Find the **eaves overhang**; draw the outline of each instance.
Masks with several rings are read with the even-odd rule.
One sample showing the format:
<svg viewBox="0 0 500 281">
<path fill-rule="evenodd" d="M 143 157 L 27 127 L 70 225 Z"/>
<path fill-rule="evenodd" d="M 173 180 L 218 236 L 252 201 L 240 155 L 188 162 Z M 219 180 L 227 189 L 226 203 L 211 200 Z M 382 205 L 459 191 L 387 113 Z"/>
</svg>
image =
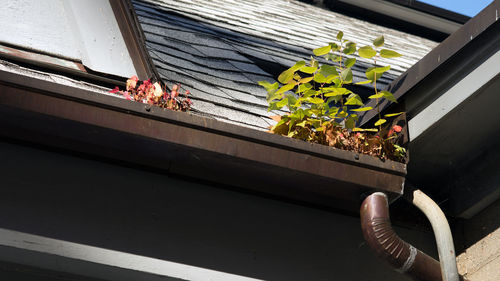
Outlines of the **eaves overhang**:
<svg viewBox="0 0 500 281">
<path fill-rule="evenodd" d="M 408 120 L 411 159 L 408 168 L 408 179 L 431 194 L 440 202 L 445 202 L 444 207 L 450 215 L 467 218 L 472 216 L 500 197 L 499 175 L 496 167 L 500 160 L 500 153 L 498 149 L 500 133 L 500 116 L 497 108 L 500 103 L 500 28 L 499 17 L 500 1 L 496 0 L 449 37 L 426 56 L 391 84 L 389 89 L 406 109 Z M 373 117 L 367 114 L 362 118 L 365 123 Z"/>
<path fill-rule="evenodd" d="M 376 158 L 283 137 L 265 132 L 225 123 L 188 113 L 176 112 L 100 93 L 87 89 L 59 83 L 54 79 L 42 79 L 26 70 L 14 72 L 5 67 L 0 69 L 0 117 L 4 120 L 0 124 L 0 135 L 11 140 L 21 140 L 41 145 L 105 158 L 116 162 L 152 168 L 162 173 L 183 176 L 204 181 L 215 186 L 222 186 L 287 200 L 357 213 L 362 195 L 371 190 L 385 191 L 394 199 L 401 195 L 406 173 L 406 165 L 391 161 L 382 161 Z"/>
<path fill-rule="evenodd" d="M 369 1 L 361 0 L 340 0 L 338 1 L 343 2 L 379 13 L 387 16 L 397 18 L 409 22 L 434 30 L 448 34 L 452 33 L 459 29 L 463 22 L 467 17 L 458 15 L 454 15 L 454 17 L 443 17 L 443 14 L 453 14 L 447 10 L 441 11 L 442 15 L 433 14 L 429 13 L 429 7 L 427 10 L 423 9 L 418 10 L 411 6 L 407 5 L 401 5 L 400 1 L 373 0 Z M 434 7 L 437 11 L 442 9 Z"/>
</svg>

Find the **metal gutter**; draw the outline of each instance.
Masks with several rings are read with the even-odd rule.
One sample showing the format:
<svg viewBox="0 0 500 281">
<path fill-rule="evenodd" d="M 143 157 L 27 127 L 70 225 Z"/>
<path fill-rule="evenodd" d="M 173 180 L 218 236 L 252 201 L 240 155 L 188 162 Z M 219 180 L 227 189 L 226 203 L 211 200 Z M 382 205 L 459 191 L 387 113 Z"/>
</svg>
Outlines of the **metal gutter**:
<svg viewBox="0 0 500 281">
<path fill-rule="evenodd" d="M 225 123 L 191 114 L 166 110 L 55 82 L 0 69 L 0 115 L 3 121 L 0 125 L 0 134 L 6 137 L 24 140 L 50 146 L 158 169 L 168 173 L 186 176 L 270 196 L 276 196 L 306 203 L 357 212 L 361 194 L 374 189 L 386 191 L 393 199 L 401 195 L 407 165 L 391 161 L 381 161 L 377 158 L 292 139 Z"/>
</svg>

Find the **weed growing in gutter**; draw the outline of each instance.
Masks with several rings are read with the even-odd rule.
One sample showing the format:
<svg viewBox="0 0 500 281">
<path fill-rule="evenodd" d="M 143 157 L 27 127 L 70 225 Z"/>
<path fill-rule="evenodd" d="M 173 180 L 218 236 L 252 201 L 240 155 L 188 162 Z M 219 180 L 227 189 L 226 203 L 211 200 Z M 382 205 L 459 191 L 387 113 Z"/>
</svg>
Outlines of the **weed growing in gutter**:
<svg viewBox="0 0 500 281">
<path fill-rule="evenodd" d="M 343 31 L 337 33 L 337 43 L 331 43 L 326 46 L 312 50 L 314 55 L 322 57 L 328 61 L 332 61 L 335 65 L 320 64 L 313 56 L 309 62 L 299 61 L 278 76 L 278 82 L 272 84 L 266 81 L 259 82 L 267 91 L 268 110 L 279 110 L 285 107 L 290 111 L 286 115 L 272 117 L 278 123 L 270 128 L 273 133 L 307 141 L 376 156 L 382 159 L 389 159 L 404 162 L 407 151 L 396 143 L 402 128 L 396 125 L 391 128 L 382 127 L 389 118 L 397 116 L 404 112 L 381 115 L 379 101 L 384 99 L 393 102 L 397 102 L 392 93 L 378 90 L 376 83 L 384 73 L 390 69 L 390 65 L 380 67 L 376 66 L 377 58 L 394 58 L 402 55 L 394 51 L 382 48 L 384 44 L 384 37 L 380 36 L 373 41 L 373 46 L 365 46 L 358 48 L 356 43 L 343 39 Z M 360 96 L 345 87 L 353 82 L 352 68 L 357 61 L 352 55 L 357 53 L 360 57 L 373 60 L 375 66 L 367 69 L 365 73 L 367 80 L 353 84 L 372 84 L 375 92 L 368 99 L 375 99 L 377 104 L 376 108 L 369 107 L 364 105 Z M 360 128 L 356 127 L 359 112 L 371 111 L 376 110 L 378 114 L 378 119 L 375 123 L 375 128 Z"/>
<path fill-rule="evenodd" d="M 132 76 L 127 82 L 125 92 L 116 87 L 109 92 L 112 93 L 119 94 L 127 98 L 125 99 L 149 104 L 177 111 L 188 111 L 192 104 L 192 102 L 189 97 L 189 90 L 185 91 L 181 96 L 180 92 L 181 88 L 180 85 L 173 85 L 171 91 L 167 91 L 166 87 L 162 88 L 159 82 L 151 83 L 149 79 L 144 81 L 139 85 L 139 80 L 136 76 Z"/>
</svg>

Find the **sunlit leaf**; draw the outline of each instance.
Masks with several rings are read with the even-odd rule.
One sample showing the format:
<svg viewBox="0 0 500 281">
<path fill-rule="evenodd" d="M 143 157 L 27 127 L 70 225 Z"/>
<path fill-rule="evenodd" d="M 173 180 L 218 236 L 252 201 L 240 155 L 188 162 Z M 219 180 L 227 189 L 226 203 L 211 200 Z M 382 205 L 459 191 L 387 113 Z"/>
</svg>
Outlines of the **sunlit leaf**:
<svg viewBox="0 0 500 281">
<path fill-rule="evenodd" d="M 320 104 L 324 102 L 324 100 L 320 98 L 316 97 L 309 97 L 311 98 L 307 98 L 307 102 L 308 101 L 314 104 Z"/>
<path fill-rule="evenodd" d="M 294 75 L 294 71 L 289 69 L 280 74 L 278 78 L 278 81 L 283 84 L 286 84 L 292 80 Z"/>
<path fill-rule="evenodd" d="M 359 48 L 358 51 L 359 56 L 369 59 L 375 56 L 378 53 L 370 46 L 366 46 Z"/>
<path fill-rule="evenodd" d="M 314 76 L 313 80 L 316 82 L 320 83 L 321 84 L 326 83 L 327 80 L 325 76 L 320 73 L 316 73 Z"/>
<path fill-rule="evenodd" d="M 295 83 L 290 83 L 288 84 L 287 84 L 283 86 L 279 89 L 277 90 L 275 94 L 280 94 L 290 90 L 294 88 L 295 87 Z"/>
<path fill-rule="evenodd" d="M 397 104 L 397 101 L 392 93 L 391 93 L 387 91 L 381 91 L 381 94 L 382 92 L 384 98 L 392 102 L 396 102 Z"/>
<path fill-rule="evenodd" d="M 352 94 L 347 100 L 345 103 L 345 105 L 355 105 L 362 106 L 364 105 L 360 96 L 356 94 Z"/>
<path fill-rule="evenodd" d="M 352 92 L 345 88 L 341 88 L 329 87 L 327 88 L 323 88 L 323 91 L 325 92 L 324 97 L 341 96 Z"/>
<path fill-rule="evenodd" d="M 378 129 L 374 128 L 365 129 L 361 128 L 354 128 L 353 131 L 358 131 L 362 132 L 366 131 L 371 132 L 378 132 Z"/>
<path fill-rule="evenodd" d="M 311 77 L 306 77 L 299 80 L 298 82 L 301 83 L 307 83 L 313 80 L 313 76 L 309 76 Z"/>
<path fill-rule="evenodd" d="M 373 45 L 376 47 L 380 47 L 384 45 L 384 38 L 383 36 L 379 36 L 381 37 L 377 37 L 373 42 Z"/>
<path fill-rule="evenodd" d="M 313 52 L 316 56 L 320 56 L 325 55 L 330 52 L 331 48 L 331 46 L 330 45 L 326 45 L 328 46 L 321 47 L 313 50 Z"/>
<path fill-rule="evenodd" d="M 372 95 L 367 98 L 371 99 L 378 99 L 384 97 L 384 94 L 382 93 L 377 93 L 379 94 Z"/>
<path fill-rule="evenodd" d="M 404 113 L 405 112 L 398 112 L 400 113 L 396 113 L 386 114 L 383 116 L 387 117 L 392 117 L 400 115 Z"/>
<path fill-rule="evenodd" d="M 380 56 L 384 58 L 390 58 L 399 57 L 403 55 L 401 54 L 391 50 L 386 49 L 382 49 L 380 52 Z"/>
<path fill-rule="evenodd" d="M 286 98 L 284 98 L 278 102 L 277 101 L 276 105 L 278 108 L 279 109 L 280 109 L 285 106 L 288 105 L 288 98 L 284 97 Z"/>
<path fill-rule="evenodd" d="M 304 73 L 310 74 L 314 73 L 317 69 L 317 67 L 307 67 L 303 66 L 305 67 L 300 68 L 300 71 Z"/>
<path fill-rule="evenodd" d="M 380 119 L 373 125 L 378 126 L 383 124 L 387 121 L 384 119 Z"/>
<path fill-rule="evenodd" d="M 259 81 L 258 84 L 263 87 L 269 92 L 275 90 L 277 90 L 279 86 L 279 83 L 276 82 L 272 84 L 267 81 Z"/>
<path fill-rule="evenodd" d="M 354 84 L 358 85 L 367 84 L 374 82 L 370 80 L 364 80 L 366 81 L 361 81 Z"/>
<path fill-rule="evenodd" d="M 352 109 L 350 110 L 352 111 L 359 112 L 372 110 L 374 108 L 370 107 L 360 107 L 362 108 Z"/>
<path fill-rule="evenodd" d="M 303 83 L 305 84 L 300 84 L 298 87 L 297 92 L 300 93 L 304 92 L 312 88 L 312 85 L 309 83 Z"/>
</svg>

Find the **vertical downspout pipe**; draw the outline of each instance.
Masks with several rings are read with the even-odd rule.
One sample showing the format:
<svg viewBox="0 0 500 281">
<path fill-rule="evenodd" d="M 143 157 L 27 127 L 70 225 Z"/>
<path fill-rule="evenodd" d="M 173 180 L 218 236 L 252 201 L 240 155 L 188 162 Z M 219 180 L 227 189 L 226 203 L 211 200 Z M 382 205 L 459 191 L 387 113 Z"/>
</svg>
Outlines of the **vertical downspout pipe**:
<svg viewBox="0 0 500 281">
<path fill-rule="evenodd" d="M 405 198 L 422 211 L 430 221 L 435 236 L 439 257 L 443 281 L 459 281 L 460 275 L 459 277 L 456 261 L 456 255 L 451 231 L 447 220 L 443 212 L 437 204 L 423 192 L 407 185 L 407 189 L 411 189 L 405 192 Z"/>
<path fill-rule="evenodd" d="M 381 192 L 375 192 L 367 197 L 362 203 L 360 212 L 361 216 L 361 226 L 364 237 L 371 249 L 381 258 L 385 260 L 394 267 L 398 272 L 407 274 L 415 280 L 422 281 L 442 281 L 440 264 L 437 261 L 399 238 L 392 228 L 389 215 L 388 200 L 386 195 Z"/>
</svg>

